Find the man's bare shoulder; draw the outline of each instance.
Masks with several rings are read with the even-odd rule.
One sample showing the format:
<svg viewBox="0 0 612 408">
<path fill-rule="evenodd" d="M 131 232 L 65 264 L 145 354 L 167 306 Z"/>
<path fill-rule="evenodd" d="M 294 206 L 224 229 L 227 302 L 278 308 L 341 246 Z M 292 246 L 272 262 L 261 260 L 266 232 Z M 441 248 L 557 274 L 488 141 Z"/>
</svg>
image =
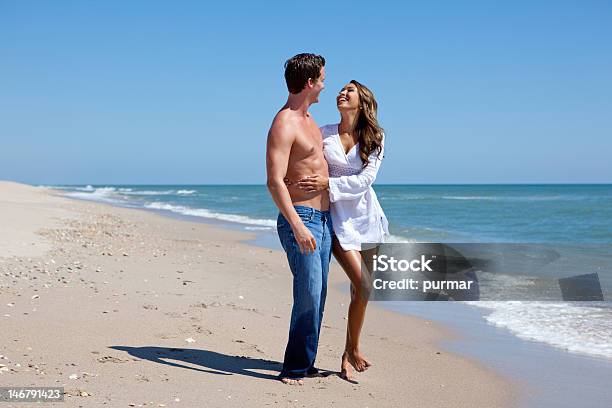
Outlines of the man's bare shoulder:
<svg viewBox="0 0 612 408">
<path fill-rule="evenodd" d="M 275 116 L 273 121 L 272 126 L 287 127 L 296 127 L 299 123 L 299 115 L 295 112 L 288 108 L 283 108 Z"/>
<path fill-rule="evenodd" d="M 270 130 L 270 136 L 277 137 L 286 138 L 290 138 L 295 135 L 298 128 L 298 124 L 296 119 L 296 115 L 289 109 L 281 109 L 276 115 L 273 120 Z"/>
</svg>

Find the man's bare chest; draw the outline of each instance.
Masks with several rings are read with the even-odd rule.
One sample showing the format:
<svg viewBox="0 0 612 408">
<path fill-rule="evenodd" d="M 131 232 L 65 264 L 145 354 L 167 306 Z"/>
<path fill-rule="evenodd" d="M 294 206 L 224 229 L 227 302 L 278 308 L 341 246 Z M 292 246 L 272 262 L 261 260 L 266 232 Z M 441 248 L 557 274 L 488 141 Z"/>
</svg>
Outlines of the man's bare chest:
<svg viewBox="0 0 612 408">
<path fill-rule="evenodd" d="M 322 154 L 323 146 L 322 137 L 319 130 L 316 126 L 314 129 L 306 129 L 298 133 L 292 148 L 292 154 L 304 158 L 311 156 L 318 156 Z"/>
</svg>

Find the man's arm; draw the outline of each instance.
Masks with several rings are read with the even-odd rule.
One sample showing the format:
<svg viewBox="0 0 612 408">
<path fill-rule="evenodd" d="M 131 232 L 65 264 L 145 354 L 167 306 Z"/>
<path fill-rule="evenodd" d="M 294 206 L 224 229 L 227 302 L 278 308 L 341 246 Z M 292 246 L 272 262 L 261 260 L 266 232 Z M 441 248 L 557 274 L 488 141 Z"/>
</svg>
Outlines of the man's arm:
<svg viewBox="0 0 612 408">
<path fill-rule="evenodd" d="M 290 151 L 295 139 L 295 133 L 286 125 L 275 122 L 272 126 L 268 135 L 266 155 L 267 181 L 267 186 L 271 194 L 273 199 L 280 211 L 290 224 L 298 244 L 302 253 L 313 251 L 316 247 L 316 241 L 310 232 L 305 226 L 293 206 L 290 194 L 284 181 L 288 166 Z"/>
</svg>

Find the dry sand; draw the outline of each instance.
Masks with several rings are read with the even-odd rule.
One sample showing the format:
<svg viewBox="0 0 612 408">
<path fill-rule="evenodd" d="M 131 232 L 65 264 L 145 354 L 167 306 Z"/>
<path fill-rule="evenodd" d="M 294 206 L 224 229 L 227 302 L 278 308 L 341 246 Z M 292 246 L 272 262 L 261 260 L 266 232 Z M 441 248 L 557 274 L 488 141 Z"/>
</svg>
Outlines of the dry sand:
<svg viewBox="0 0 612 408">
<path fill-rule="evenodd" d="M 9 182 L 0 183 L 0 386 L 64 386 L 66 407 L 127 407 L 131 406 L 202 407 L 286 407 L 502 407 L 515 405 L 519 386 L 512 380 L 498 375 L 476 361 L 451 354 L 436 344 L 454 334 L 434 323 L 384 310 L 374 303 L 368 308 L 361 350 L 375 365 L 365 373 L 356 374 L 358 384 L 347 383 L 336 375 L 306 380 L 303 386 L 287 386 L 276 380 L 286 343 L 291 304 L 291 276 L 284 253 L 241 243 L 253 236 L 204 224 L 172 219 L 146 211 L 121 208 L 59 197 L 57 192 Z M 330 274 L 330 285 L 317 362 L 319 369 L 337 371 L 344 342 L 348 295 L 333 287 L 348 280 L 335 263 Z M 18 407 L 39 405 L 19 403 Z"/>
</svg>

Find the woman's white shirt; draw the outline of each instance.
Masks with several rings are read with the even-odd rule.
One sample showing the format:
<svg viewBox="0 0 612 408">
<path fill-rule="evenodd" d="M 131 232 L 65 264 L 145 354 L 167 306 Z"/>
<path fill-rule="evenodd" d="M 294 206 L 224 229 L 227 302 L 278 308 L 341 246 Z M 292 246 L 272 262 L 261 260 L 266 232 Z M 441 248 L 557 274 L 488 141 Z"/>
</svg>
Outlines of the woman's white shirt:
<svg viewBox="0 0 612 408">
<path fill-rule="evenodd" d="M 361 243 L 375 243 L 384 242 L 385 236 L 389 234 L 388 227 L 388 221 L 379 203 L 372 185 L 376 178 L 384 153 L 384 133 L 382 141 L 382 149 L 379 156 L 376 150 L 370 154 L 368 164 L 364 169 L 359 153 L 359 142 L 346 154 L 339 135 L 338 124 L 333 124 L 320 127 L 323 139 L 323 152 L 328 164 L 329 172 L 329 195 L 331 203 L 330 209 L 334 231 L 341 245 L 344 250 L 361 250 Z"/>
</svg>

